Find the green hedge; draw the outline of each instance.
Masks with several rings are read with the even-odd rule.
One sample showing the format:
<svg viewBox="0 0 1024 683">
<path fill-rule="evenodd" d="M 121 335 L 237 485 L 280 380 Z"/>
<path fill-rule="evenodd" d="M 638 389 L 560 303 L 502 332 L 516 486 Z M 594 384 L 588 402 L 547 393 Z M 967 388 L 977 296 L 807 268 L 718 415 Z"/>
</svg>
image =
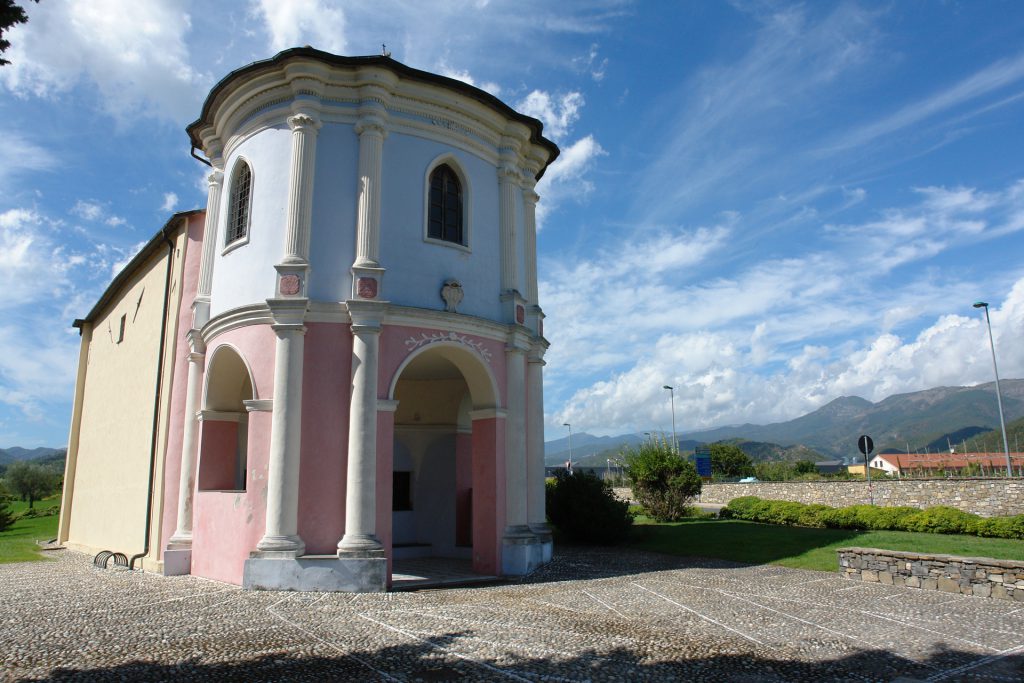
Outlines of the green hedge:
<svg viewBox="0 0 1024 683">
<path fill-rule="evenodd" d="M 782 525 L 861 530 L 890 530 L 950 534 L 965 534 L 999 538 L 1024 539 L 1024 516 L 983 518 L 951 507 L 937 506 L 922 510 L 911 507 L 880 507 L 869 505 L 855 505 L 842 508 L 833 508 L 825 505 L 761 499 L 752 495 L 734 499 L 719 513 L 722 517 Z"/>
</svg>

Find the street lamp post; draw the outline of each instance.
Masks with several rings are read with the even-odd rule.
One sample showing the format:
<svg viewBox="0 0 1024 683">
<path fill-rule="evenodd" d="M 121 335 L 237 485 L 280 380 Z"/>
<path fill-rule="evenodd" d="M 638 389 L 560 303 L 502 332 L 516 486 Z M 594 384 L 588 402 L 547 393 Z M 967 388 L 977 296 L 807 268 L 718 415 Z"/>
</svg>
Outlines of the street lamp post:
<svg viewBox="0 0 1024 683">
<path fill-rule="evenodd" d="M 674 404 L 674 387 L 665 384 L 662 388 L 670 391 L 670 397 L 672 417 L 672 423 L 673 445 L 676 454 L 679 455 L 678 441 L 677 443 Z"/>
<path fill-rule="evenodd" d="M 993 338 L 989 313 L 989 304 L 986 302 L 978 301 L 973 304 L 973 308 L 983 308 L 987 325 L 990 342 L 993 364 L 998 407 L 1006 460 L 1007 472 L 1008 477 L 1012 477 L 1012 464 L 1009 452 L 1008 443 L 1001 397 L 997 364 Z"/>
<path fill-rule="evenodd" d="M 568 427 L 569 431 L 569 437 L 568 435 L 569 443 L 569 466 L 568 468 L 571 473 L 572 469 L 573 456 L 572 441 L 572 428 L 570 423 L 563 423 L 563 427 L 564 426 Z"/>
</svg>

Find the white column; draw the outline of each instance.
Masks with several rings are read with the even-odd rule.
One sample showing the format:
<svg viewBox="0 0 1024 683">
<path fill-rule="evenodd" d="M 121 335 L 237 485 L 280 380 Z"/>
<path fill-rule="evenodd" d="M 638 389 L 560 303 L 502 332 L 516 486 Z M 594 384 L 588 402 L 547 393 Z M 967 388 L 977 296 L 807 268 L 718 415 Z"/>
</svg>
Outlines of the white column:
<svg viewBox="0 0 1024 683">
<path fill-rule="evenodd" d="M 526 271 L 526 298 L 529 305 L 538 305 L 539 298 L 538 294 L 536 242 L 536 205 L 539 200 L 539 196 L 531 187 L 526 188 L 523 193 L 524 203 L 524 229 L 525 237 L 524 252 Z"/>
<path fill-rule="evenodd" d="M 506 522 L 505 537 L 531 535 L 527 523 L 527 485 L 526 434 L 526 399 L 525 386 L 526 362 L 525 347 L 516 343 L 511 343 L 506 348 L 507 419 L 506 438 Z"/>
<path fill-rule="evenodd" d="M 516 194 L 518 190 L 518 172 L 513 162 L 507 159 L 503 159 L 498 169 L 499 191 L 499 218 L 501 261 L 501 289 L 503 293 L 519 289 L 516 229 Z"/>
<path fill-rule="evenodd" d="M 193 328 L 198 330 L 207 322 L 209 314 L 209 305 L 212 289 L 212 281 L 217 244 L 219 239 L 218 232 L 219 216 L 224 175 L 222 171 L 215 169 L 208 175 L 208 195 L 204 227 L 200 269 L 196 298 L 193 307 L 194 314 Z"/>
<path fill-rule="evenodd" d="M 360 320 L 354 314 L 352 328 L 353 337 L 352 382 L 349 428 L 345 532 L 338 544 L 339 555 L 382 551 L 382 545 L 376 536 L 376 504 L 377 398 L 380 324 L 375 320 Z"/>
<path fill-rule="evenodd" d="M 309 113 L 303 112 L 290 117 L 286 120 L 292 131 L 292 147 L 285 250 L 283 264 L 304 264 L 308 262 L 311 224 L 311 211 L 313 194 L 317 133 L 321 125 L 319 119 Z"/>
<path fill-rule="evenodd" d="M 264 553 L 280 553 L 290 556 L 302 555 L 306 547 L 297 532 L 297 522 L 301 436 L 302 380 L 305 326 L 298 322 L 285 322 L 272 325 L 277 336 L 276 345 L 273 405 L 268 474 L 265 534 L 256 547 Z M 306 301 L 278 303 L 296 303 L 290 317 L 301 319 L 306 307 Z M 275 310 L 275 319 L 279 319 L 279 311 Z"/>
<path fill-rule="evenodd" d="M 379 113 L 359 119 L 355 127 L 355 131 L 359 137 L 357 208 L 356 232 L 357 236 L 355 268 L 379 268 L 380 222 L 382 161 L 383 143 L 387 134 L 384 117 Z"/>
<path fill-rule="evenodd" d="M 528 521 L 531 531 L 541 536 L 550 536 L 550 530 L 546 521 L 545 498 L 544 425 L 543 386 L 544 348 L 538 344 L 530 354 L 528 361 L 527 390 L 527 497 Z"/>
<path fill-rule="evenodd" d="M 198 420 L 197 416 L 200 406 L 205 357 L 205 346 L 196 329 L 188 332 L 188 339 L 191 350 L 188 356 L 188 375 L 186 392 L 183 437 L 180 462 L 177 519 L 175 531 L 169 541 L 169 547 L 178 548 L 191 546 L 192 538 L 193 510 L 193 495 L 195 487 L 195 468 L 197 456 L 198 431 Z"/>
</svg>

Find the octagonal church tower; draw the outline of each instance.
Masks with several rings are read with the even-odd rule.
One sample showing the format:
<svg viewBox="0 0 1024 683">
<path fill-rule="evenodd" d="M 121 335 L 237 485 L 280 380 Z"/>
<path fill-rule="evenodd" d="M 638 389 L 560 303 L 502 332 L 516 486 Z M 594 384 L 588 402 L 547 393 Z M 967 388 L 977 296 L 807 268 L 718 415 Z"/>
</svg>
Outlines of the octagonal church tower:
<svg viewBox="0 0 1024 683">
<path fill-rule="evenodd" d="M 192 573 L 253 588 L 368 591 L 386 590 L 396 558 L 439 557 L 464 559 L 481 575 L 522 575 L 550 559 L 552 546 L 544 509 L 542 358 L 546 348 L 537 293 L 535 184 L 559 152 L 539 123 L 469 84 L 407 67 L 387 56 L 341 57 L 306 47 L 289 50 L 231 73 L 215 86 L 188 132 L 194 148 L 212 167 L 196 283 L 187 346 L 177 354 L 188 361 L 187 390 L 180 413 L 180 455 L 168 450 L 164 498 L 164 566 L 166 573 Z"/>
</svg>

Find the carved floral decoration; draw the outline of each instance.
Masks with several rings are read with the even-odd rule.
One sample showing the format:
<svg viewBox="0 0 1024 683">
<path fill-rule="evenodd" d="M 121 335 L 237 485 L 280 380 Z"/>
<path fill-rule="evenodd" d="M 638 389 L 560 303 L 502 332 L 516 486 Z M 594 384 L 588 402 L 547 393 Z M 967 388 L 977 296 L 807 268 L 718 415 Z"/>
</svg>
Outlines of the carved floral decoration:
<svg viewBox="0 0 1024 683">
<path fill-rule="evenodd" d="M 492 360 L 492 354 L 482 341 L 473 339 L 455 332 L 437 332 L 430 334 L 422 333 L 418 336 L 412 336 L 405 341 L 405 345 L 410 352 L 418 348 L 434 343 L 447 341 L 459 343 L 472 349 L 490 364 Z"/>
<path fill-rule="evenodd" d="M 457 307 L 462 301 L 464 296 L 464 292 L 460 282 L 455 279 L 447 279 L 441 290 L 441 297 L 445 300 L 446 312 L 457 312 Z"/>
<path fill-rule="evenodd" d="M 280 281 L 280 291 L 282 295 L 289 296 L 293 296 L 299 294 L 301 286 L 301 282 L 298 275 L 290 274 L 281 276 Z"/>
<path fill-rule="evenodd" d="M 367 299 L 373 299 L 377 297 L 378 291 L 378 284 L 376 279 L 367 277 L 360 277 L 357 282 L 357 293 L 360 298 Z"/>
</svg>

